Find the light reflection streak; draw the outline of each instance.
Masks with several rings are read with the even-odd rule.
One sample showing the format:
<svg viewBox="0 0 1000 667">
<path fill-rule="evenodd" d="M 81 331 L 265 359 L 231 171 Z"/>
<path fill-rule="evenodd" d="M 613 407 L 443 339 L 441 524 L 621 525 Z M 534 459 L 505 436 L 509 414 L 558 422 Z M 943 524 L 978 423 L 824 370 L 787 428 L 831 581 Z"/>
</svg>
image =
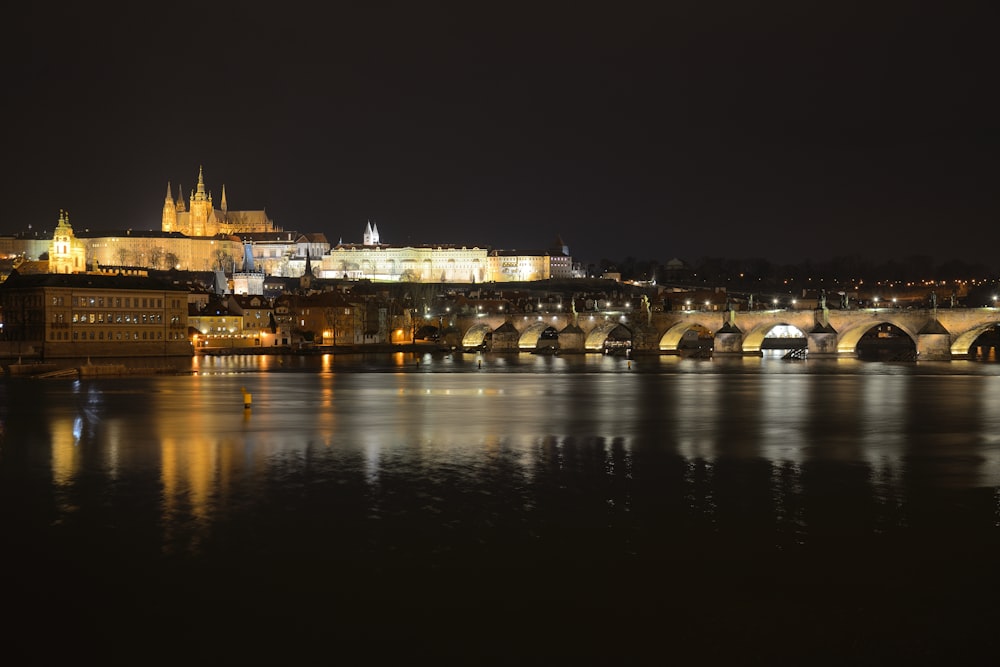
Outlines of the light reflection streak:
<svg viewBox="0 0 1000 667">
<path fill-rule="evenodd" d="M 61 487 L 69 485 L 72 481 L 80 466 L 81 456 L 77 446 L 79 439 L 77 433 L 77 423 L 83 421 L 80 416 L 56 419 L 50 422 L 51 451 L 51 471 L 54 484 Z"/>
<path fill-rule="evenodd" d="M 982 441 L 980 448 L 983 459 L 980 469 L 980 482 L 983 486 L 1000 488 L 1000 399 L 1000 377 L 995 376 L 983 379 L 983 386 L 978 393 L 978 414 L 980 423 L 978 432 Z"/>
<path fill-rule="evenodd" d="M 788 461 L 798 468 L 807 458 L 808 434 L 807 426 L 814 399 L 812 391 L 812 378 L 793 375 L 782 382 L 765 383 L 759 391 L 760 408 L 757 414 L 760 449 L 760 453 L 766 458 L 778 465 Z"/>
<path fill-rule="evenodd" d="M 688 460 L 702 459 L 708 461 L 713 461 L 717 455 L 718 419 L 723 416 L 717 403 L 720 399 L 720 377 L 712 375 L 678 375 L 677 379 L 675 422 L 673 429 L 678 445 L 678 452 Z"/>
</svg>

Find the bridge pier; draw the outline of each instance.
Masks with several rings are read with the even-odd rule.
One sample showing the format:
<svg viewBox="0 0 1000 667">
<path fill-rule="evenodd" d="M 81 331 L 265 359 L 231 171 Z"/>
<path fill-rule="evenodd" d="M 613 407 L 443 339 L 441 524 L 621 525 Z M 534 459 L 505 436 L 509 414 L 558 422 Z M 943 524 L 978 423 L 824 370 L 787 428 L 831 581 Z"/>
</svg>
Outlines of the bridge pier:
<svg viewBox="0 0 1000 667">
<path fill-rule="evenodd" d="M 743 334 L 738 331 L 720 331 L 714 336 L 713 349 L 713 355 L 743 355 Z"/>
<path fill-rule="evenodd" d="M 570 324 L 558 333 L 558 343 L 560 352 L 585 352 L 585 334 L 581 328 L 574 324 Z"/>
<path fill-rule="evenodd" d="M 661 335 L 658 330 L 651 326 L 640 324 L 635 327 L 632 337 L 632 348 L 634 352 L 649 353 L 659 353 L 659 341 Z"/>
<path fill-rule="evenodd" d="M 916 341 L 917 357 L 918 361 L 949 361 L 952 359 L 951 348 L 951 338 L 949 334 L 945 333 L 919 333 Z"/>
<path fill-rule="evenodd" d="M 735 323 L 735 312 L 730 308 L 727 312 L 727 318 L 719 329 L 715 332 L 713 343 L 713 355 L 744 355 L 743 344 L 744 336 L 743 332 Z M 760 356 L 759 352 L 756 356 Z"/>
<path fill-rule="evenodd" d="M 491 343 L 491 350 L 499 352 L 515 352 L 519 351 L 519 343 L 520 333 L 513 325 L 510 321 L 506 321 L 499 327 L 494 330 Z"/>
<path fill-rule="evenodd" d="M 809 357 L 835 357 L 839 356 L 837 341 L 837 334 L 830 332 L 811 332 L 807 334 L 807 353 Z"/>
</svg>

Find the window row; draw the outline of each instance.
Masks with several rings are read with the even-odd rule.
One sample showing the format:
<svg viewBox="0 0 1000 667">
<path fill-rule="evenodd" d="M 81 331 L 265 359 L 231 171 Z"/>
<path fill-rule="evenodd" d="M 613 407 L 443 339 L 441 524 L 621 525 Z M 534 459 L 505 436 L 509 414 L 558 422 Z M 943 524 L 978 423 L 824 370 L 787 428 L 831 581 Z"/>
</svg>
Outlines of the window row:
<svg viewBox="0 0 1000 667">
<path fill-rule="evenodd" d="M 94 307 L 101 308 L 105 307 L 126 308 L 163 308 L 163 299 L 154 297 L 86 296 L 69 297 L 61 295 L 52 295 L 51 306 L 65 306 L 67 301 L 72 305 L 80 307 Z M 173 307 L 179 307 L 179 303 L 175 301 Z"/>
<path fill-rule="evenodd" d="M 65 313 L 53 313 L 52 322 L 57 323 L 64 323 L 68 319 L 75 324 L 148 324 L 155 325 L 163 323 L 165 317 L 160 313 L 152 313 L 92 312 L 90 313 L 73 313 L 70 319 Z M 176 316 L 172 320 L 177 320 Z"/>
<path fill-rule="evenodd" d="M 59 341 L 141 341 L 162 341 L 165 337 L 162 331 L 123 332 L 119 331 L 75 331 L 71 332 L 60 330 L 50 332 L 50 340 Z M 184 336 L 179 332 L 168 332 L 166 338 L 170 340 L 179 340 Z"/>
</svg>

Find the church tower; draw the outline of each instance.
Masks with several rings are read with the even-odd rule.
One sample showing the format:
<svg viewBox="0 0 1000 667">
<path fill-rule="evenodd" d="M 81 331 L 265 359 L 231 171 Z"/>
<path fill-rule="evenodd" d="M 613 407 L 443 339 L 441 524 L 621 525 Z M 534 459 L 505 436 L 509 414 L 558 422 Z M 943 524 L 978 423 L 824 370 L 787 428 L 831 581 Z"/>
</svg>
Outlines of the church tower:
<svg viewBox="0 0 1000 667">
<path fill-rule="evenodd" d="M 214 217 L 214 209 L 210 192 L 206 193 L 203 177 L 203 171 L 200 166 L 197 188 L 191 195 L 189 204 L 190 214 L 190 226 L 186 233 L 191 236 L 202 237 L 214 235 L 210 225 Z"/>
<path fill-rule="evenodd" d="M 69 217 L 67 212 L 60 210 L 59 220 L 52 240 L 49 247 L 49 265 L 48 272 L 64 274 L 86 272 L 86 245 L 84 241 L 76 238 L 69 222 Z"/>
<path fill-rule="evenodd" d="M 172 232 L 177 230 L 177 206 L 172 196 L 169 181 L 168 184 L 162 213 L 161 230 L 164 232 Z"/>
<path fill-rule="evenodd" d="M 311 288 L 312 280 L 314 276 L 313 275 L 311 263 L 311 256 L 307 252 L 305 262 L 305 268 L 303 274 L 300 278 L 300 288 L 307 290 Z"/>
<path fill-rule="evenodd" d="M 377 229 L 377 225 L 373 225 L 369 219 L 366 225 L 363 238 L 363 246 L 375 246 L 379 245 L 379 234 Z"/>
</svg>

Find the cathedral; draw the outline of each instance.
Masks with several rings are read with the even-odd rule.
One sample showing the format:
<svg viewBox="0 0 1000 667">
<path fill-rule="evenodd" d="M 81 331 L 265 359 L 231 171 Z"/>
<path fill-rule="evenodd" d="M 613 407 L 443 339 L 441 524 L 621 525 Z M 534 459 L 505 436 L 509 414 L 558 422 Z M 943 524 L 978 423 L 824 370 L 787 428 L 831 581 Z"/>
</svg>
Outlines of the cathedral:
<svg viewBox="0 0 1000 667">
<path fill-rule="evenodd" d="M 222 186 L 220 207 L 215 209 L 212 194 L 205 187 L 202 168 L 199 168 L 197 187 L 191 194 L 186 205 L 180 186 L 175 200 L 168 184 L 162 215 L 161 232 L 177 232 L 189 237 L 210 237 L 220 235 L 230 236 L 251 233 L 282 231 L 268 216 L 265 210 L 236 211 L 228 208 L 225 186 Z"/>
</svg>

